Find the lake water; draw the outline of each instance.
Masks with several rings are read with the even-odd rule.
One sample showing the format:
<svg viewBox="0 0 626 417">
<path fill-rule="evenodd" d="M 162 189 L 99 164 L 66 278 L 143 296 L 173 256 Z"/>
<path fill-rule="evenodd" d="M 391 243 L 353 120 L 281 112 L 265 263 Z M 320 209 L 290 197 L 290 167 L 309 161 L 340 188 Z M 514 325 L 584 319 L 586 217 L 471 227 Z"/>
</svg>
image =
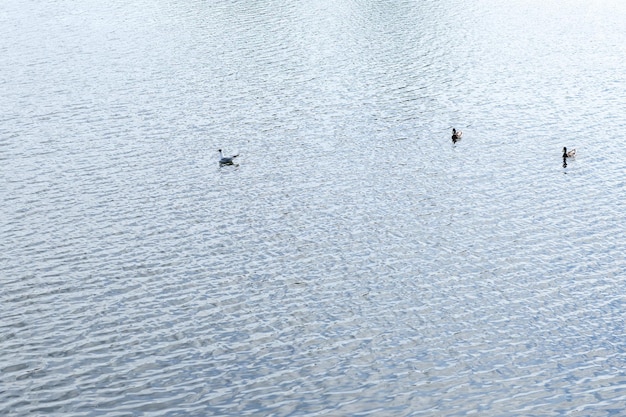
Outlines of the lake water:
<svg viewBox="0 0 626 417">
<path fill-rule="evenodd" d="M 13 416 L 312 416 L 606 416 L 626 413 L 626 87 L 626 3 L 621 0 L 399 1 L 354 0 L 184 1 L 4 0 L 0 5 L 0 154 L 2 177 L 0 223 L 0 415 Z M 218 147 L 228 155 L 239 153 L 238 165 L 219 167 Z M 563 165 L 562 147 L 577 148 L 577 157 Z M 451 143 L 452 126 L 465 132 L 461 142 Z"/>
</svg>

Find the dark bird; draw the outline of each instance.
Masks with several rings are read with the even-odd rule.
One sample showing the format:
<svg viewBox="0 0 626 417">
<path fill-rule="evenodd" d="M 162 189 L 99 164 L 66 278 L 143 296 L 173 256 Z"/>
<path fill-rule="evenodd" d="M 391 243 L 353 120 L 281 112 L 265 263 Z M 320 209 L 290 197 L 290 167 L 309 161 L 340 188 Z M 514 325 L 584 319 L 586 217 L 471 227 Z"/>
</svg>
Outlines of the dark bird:
<svg viewBox="0 0 626 417">
<path fill-rule="evenodd" d="M 574 149 L 569 151 L 568 152 L 566 147 L 563 148 L 563 153 L 562 157 L 565 158 L 571 158 L 575 157 L 576 153 L 576 150 Z"/>
<path fill-rule="evenodd" d="M 220 159 L 219 164 L 222 165 L 233 165 L 234 163 L 234 158 L 238 157 L 240 155 L 239 154 L 231 156 L 232 157 L 224 157 L 221 149 L 218 149 L 218 150 L 220 154 Z"/>
<path fill-rule="evenodd" d="M 457 131 L 454 127 L 452 130 L 452 141 L 455 142 L 459 140 L 461 140 L 462 134 L 463 134 L 462 131 Z"/>
</svg>

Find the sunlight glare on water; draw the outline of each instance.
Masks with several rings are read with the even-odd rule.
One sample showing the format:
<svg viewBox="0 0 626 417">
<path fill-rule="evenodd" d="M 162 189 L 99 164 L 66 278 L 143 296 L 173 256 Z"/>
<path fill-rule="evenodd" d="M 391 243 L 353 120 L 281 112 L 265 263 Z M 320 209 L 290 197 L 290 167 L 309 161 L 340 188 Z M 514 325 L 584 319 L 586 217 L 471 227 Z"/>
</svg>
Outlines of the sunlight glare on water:
<svg viewBox="0 0 626 417">
<path fill-rule="evenodd" d="M 193 1 L 123 2 L 7 0 L 0 5 L 0 159 L 2 163 L 0 266 L 0 415 L 216 415 L 504 416 L 621 415 L 626 407 L 626 285 L 623 132 L 626 128 L 626 3 L 618 1 L 368 1 Z M 236 157 L 236 165 L 220 167 L 218 149 Z M 577 149 L 577 157 L 563 163 L 562 147 Z M 451 143 L 451 128 L 463 130 L 462 141 Z"/>
</svg>

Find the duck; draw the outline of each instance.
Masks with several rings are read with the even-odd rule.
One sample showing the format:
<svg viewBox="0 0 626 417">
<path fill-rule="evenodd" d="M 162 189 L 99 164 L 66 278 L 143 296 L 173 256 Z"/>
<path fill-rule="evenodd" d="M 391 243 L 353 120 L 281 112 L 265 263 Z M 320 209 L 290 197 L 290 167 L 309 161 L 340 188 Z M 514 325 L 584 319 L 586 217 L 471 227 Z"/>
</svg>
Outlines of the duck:
<svg viewBox="0 0 626 417">
<path fill-rule="evenodd" d="M 576 151 L 575 149 L 569 151 L 568 152 L 566 147 L 563 147 L 563 158 L 571 158 L 575 157 Z"/>
<path fill-rule="evenodd" d="M 239 156 L 239 154 L 231 156 L 232 157 L 224 157 L 221 149 L 218 149 L 218 150 L 220 154 L 220 159 L 219 164 L 222 165 L 233 165 L 234 161 L 234 157 L 235 158 Z"/>
<path fill-rule="evenodd" d="M 463 131 L 457 131 L 454 127 L 452 130 L 452 138 L 453 142 L 455 142 L 461 139 L 463 133 L 461 132 Z"/>
</svg>

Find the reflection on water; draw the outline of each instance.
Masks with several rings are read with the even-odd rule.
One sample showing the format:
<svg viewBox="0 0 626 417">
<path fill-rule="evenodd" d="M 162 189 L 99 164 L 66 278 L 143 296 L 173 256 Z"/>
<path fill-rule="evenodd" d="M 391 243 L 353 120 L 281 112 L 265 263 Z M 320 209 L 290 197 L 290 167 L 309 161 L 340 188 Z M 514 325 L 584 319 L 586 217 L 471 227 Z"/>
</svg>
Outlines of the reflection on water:
<svg viewBox="0 0 626 417">
<path fill-rule="evenodd" d="M 366 1 L 264 2 L 49 2 L 8 0 L 0 6 L 1 85 L 0 157 L 3 165 L 0 315 L 0 414 L 13 415 L 535 415 L 618 415 L 626 406 L 625 342 L 624 161 L 619 152 L 626 100 L 624 74 L 625 5 L 618 1 L 572 2 L 385 2 Z M 575 162 L 557 159 L 563 146 L 580 149 Z M 452 126 L 466 133 L 450 146 Z M 219 161 L 239 153 L 232 167 Z"/>
</svg>

